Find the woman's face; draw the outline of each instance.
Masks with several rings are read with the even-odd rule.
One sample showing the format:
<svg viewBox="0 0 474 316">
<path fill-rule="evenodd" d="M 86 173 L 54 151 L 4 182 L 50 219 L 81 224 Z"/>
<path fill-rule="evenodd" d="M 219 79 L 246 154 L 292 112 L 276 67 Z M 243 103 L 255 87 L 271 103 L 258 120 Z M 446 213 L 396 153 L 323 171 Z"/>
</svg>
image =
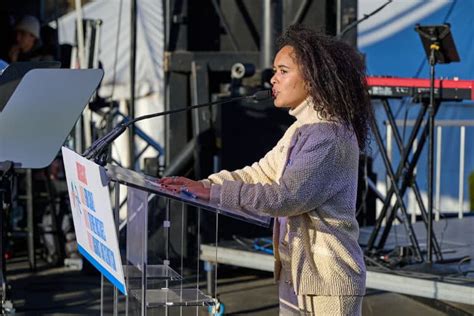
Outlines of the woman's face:
<svg viewBox="0 0 474 316">
<path fill-rule="evenodd" d="M 293 109 L 303 102 L 307 98 L 308 93 L 305 87 L 305 84 L 298 65 L 295 61 L 296 58 L 293 47 L 289 46 L 284 46 L 276 55 L 273 66 L 274 74 L 270 81 L 273 87 L 272 92 L 274 99 L 274 103 L 276 107 L 287 108 Z"/>
</svg>

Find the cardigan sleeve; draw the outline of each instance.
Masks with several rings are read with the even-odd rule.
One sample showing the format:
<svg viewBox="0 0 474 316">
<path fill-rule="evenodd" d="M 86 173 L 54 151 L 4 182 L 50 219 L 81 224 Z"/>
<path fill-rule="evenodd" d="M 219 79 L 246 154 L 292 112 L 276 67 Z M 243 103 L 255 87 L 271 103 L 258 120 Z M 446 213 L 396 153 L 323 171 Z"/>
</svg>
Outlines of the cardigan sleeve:
<svg viewBox="0 0 474 316">
<path fill-rule="evenodd" d="M 323 135 L 312 137 L 307 137 L 299 152 L 292 156 L 292 161 L 288 161 L 279 183 L 264 184 L 260 183 L 247 184 L 242 181 L 225 181 L 220 185 L 212 185 L 211 190 L 211 202 L 218 203 L 223 207 L 236 208 L 241 208 L 264 215 L 277 216 L 292 216 L 308 212 L 317 208 L 331 197 L 336 194 L 339 188 L 333 184 L 336 182 L 336 174 L 343 172 L 337 164 L 338 157 L 343 159 L 338 151 L 338 139 L 333 135 Z"/>
</svg>

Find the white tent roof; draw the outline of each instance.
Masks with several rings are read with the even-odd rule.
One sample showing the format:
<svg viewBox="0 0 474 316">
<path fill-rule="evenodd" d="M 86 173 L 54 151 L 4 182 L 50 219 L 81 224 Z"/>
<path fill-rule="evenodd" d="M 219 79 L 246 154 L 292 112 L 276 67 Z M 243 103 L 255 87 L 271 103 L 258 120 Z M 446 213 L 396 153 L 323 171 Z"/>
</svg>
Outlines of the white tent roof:
<svg viewBox="0 0 474 316">
<path fill-rule="evenodd" d="M 86 19 L 101 19 L 102 22 L 99 60 L 103 63 L 105 74 L 100 93 L 104 98 L 111 95 L 114 77 L 114 62 L 117 49 L 117 62 L 115 80 L 114 99 L 128 98 L 130 94 L 129 82 L 130 78 L 130 0 L 115 1 L 97 0 L 83 6 L 82 16 Z M 137 27 L 136 84 L 137 88 L 136 95 L 138 97 L 158 92 L 161 96 L 164 88 L 163 81 L 164 76 L 163 71 L 164 31 L 162 1 L 150 0 L 137 1 Z M 59 18 L 59 43 L 75 44 L 76 13 L 72 12 Z M 121 2 L 122 4 L 121 14 L 119 14 Z M 117 44 L 117 32 L 119 35 Z"/>
</svg>

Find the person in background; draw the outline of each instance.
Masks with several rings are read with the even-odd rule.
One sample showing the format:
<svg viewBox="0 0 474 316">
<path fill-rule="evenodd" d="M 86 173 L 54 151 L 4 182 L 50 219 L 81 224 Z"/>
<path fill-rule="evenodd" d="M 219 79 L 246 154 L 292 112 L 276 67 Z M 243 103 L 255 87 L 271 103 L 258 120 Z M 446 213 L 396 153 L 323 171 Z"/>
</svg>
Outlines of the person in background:
<svg viewBox="0 0 474 316">
<path fill-rule="evenodd" d="M 42 45 L 40 34 L 40 24 L 37 18 L 26 14 L 15 26 L 15 42 L 9 51 L 9 62 L 30 61 L 49 61 L 53 60 L 53 56 L 45 51 Z"/>
<path fill-rule="evenodd" d="M 366 273 L 363 253 L 358 243 L 359 229 L 356 219 L 356 204 L 359 154 L 365 150 L 369 129 L 368 123 L 372 113 L 366 82 L 365 64 L 359 53 L 347 44 L 299 25 L 290 26 L 278 42 L 279 49 L 274 60 L 274 74 L 271 81 L 275 107 L 287 108 L 296 121 L 290 126 L 275 147 L 260 160 L 249 166 L 231 172 L 225 170 L 210 176 L 206 180 L 195 181 L 182 177 L 167 177 L 159 180 L 163 187 L 174 192 L 190 192 L 199 198 L 228 209 L 239 208 L 275 217 L 273 237 L 275 264 L 275 275 L 279 285 L 280 315 L 361 315 L 363 297 L 365 293 Z"/>
</svg>

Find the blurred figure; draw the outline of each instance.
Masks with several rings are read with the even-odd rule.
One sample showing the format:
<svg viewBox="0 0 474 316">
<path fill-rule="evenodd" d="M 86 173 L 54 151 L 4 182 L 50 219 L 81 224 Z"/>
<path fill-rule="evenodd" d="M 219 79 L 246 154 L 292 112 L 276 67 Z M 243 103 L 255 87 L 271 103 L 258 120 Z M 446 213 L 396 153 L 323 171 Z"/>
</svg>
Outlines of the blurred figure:
<svg viewBox="0 0 474 316">
<path fill-rule="evenodd" d="M 9 51 L 9 62 L 28 61 L 49 61 L 53 60 L 53 55 L 46 53 L 42 46 L 40 35 L 40 24 L 37 18 L 33 16 L 25 15 L 15 27 L 15 37 L 16 41 Z"/>
</svg>

